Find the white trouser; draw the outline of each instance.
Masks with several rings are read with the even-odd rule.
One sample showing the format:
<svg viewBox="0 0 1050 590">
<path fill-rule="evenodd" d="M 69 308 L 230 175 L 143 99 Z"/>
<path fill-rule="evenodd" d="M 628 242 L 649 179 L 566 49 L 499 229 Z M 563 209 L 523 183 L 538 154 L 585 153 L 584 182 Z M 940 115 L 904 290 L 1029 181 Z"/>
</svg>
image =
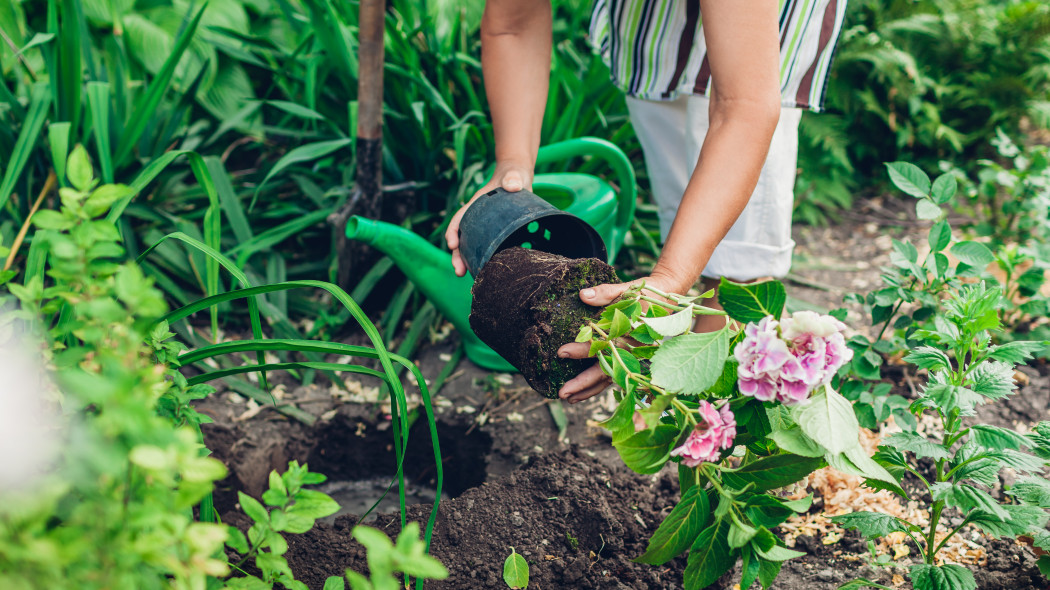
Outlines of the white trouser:
<svg viewBox="0 0 1050 590">
<path fill-rule="evenodd" d="M 783 108 L 757 185 L 745 209 L 716 249 L 702 273 L 706 277 L 724 277 L 744 282 L 766 276 L 783 277 L 789 271 L 794 243 L 791 237 L 791 224 L 798 143 L 797 131 L 802 109 Z M 708 108 L 710 101 L 706 96 L 689 95 L 670 101 L 651 101 L 626 97 L 632 123 L 642 145 L 654 200 L 658 207 L 661 238 L 666 240 L 683 194 L 696 164 L 709 126 Z"/>
</svg>

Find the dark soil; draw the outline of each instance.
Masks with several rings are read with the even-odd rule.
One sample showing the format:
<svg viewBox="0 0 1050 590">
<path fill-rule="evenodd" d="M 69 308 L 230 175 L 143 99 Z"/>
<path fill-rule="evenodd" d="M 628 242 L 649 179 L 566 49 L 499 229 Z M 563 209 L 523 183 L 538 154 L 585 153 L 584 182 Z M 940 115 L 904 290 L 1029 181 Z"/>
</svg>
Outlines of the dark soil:
<svg viewBox="0 0 1050 590">
<path fill-rule="evenodd" d="M 522 376 L 493 375 L 464 360 L 457 366 L 435 398 L 448 499 L 442 500 L 432 551 L 452 572 L 448 581 L 428 583 L 427 588 L 503 588 L 502 565 L 512 546 L 530 562 L 531 589 L 586 588 L 682 588 L 683 557 L 657 568 L 632 562 L 679 496 L 673 468 L 653 476 L 638 476 L 623 466 L 604 431 L 592 425 L 612 413 L 611 398 L 602 395 L 572 406 L 536 398 Z M 230 467 L 230 475 L 221 485 L 215 501 L 224 521 L 243 528 L 249 524 L 235 506 L 237 489 L 259 498 L 271 469 L 283 470 L 293 458 L 334 479 L 390 477 L 394 468 L 389 418 L 379 402 L 348 401 L 343 392 L 323 383 L 300 387 L 288 378 L 280 401 L 306 411 L 318 420 L 312 427 L 293 421 L 267 406 L 260 409 L 227 392 L 203 401 L 199 408 L 217 421 L 204 427 L 208 447 Z M 816 287 L 788 283 L 788 296 L 826 308 L 836 307 L 842 292 L 868 289 L 878 282 L 877 264 L 869 249 L 853 248 L 850 240 L 871 241 L 875 231 L 892 231 L 882 224 L 868 223 L 795 233 L 801 252 L 820 253 L 819 263 L 797 271 Z M 786 562 L 773 588 L 793 590 L 832 590 L 853 578 L 864 577 L 892 587 L 906 588 L 907 557 L 887 568 L 873 565 L 866 546 L 855 532 L 847 532 L 839 542 L 827 545 L 820 538 L 798 537 L 796 547 L 808 555 Z M 344 515 L 303 535 L 287 535 L 292 571 L 312 589 L 320 589 L 326 576 L 341 574 L 347 567 L 366 571 L 364 549 L 349 536 L 356 518 Z M 1050 364 L 1036 362 L 1023 369 L 1019 392 L 1004 401 L 979 407 L 976 420 L 1000 426 L 1027 428 L 1050 417 Z M 1032 590 L 1048 586 L 1035 567 L 1031 549 L 1008 540 L 973 539 L 987 550 L 987 565 L 971 566 L 981 590 Z M 434 484 L 434 460 L 423 420 L 418 420 L 412 431 L 404 470 L 412 485 Z M 442 371 L 455 347 L 455 337 L 426 347 L 418 356 L 422 374 L 431 381 Z M 907 396 L 922 382 L 912 368 L 889 363 L 883 374 L 894 383 L 894 392 Z M 393 537 L 399 528 L 399 514 L 382 514 L 374 524 Z M 430 504 L 408 506 L 406 517 L 424 525 L 430 514 Z M 730 590 L 740 580 L 738 567 L 712 588 Z M 562 409 L 569 423 L 560 433 L 554 409 Z M 498 307 L 503 324 L 512 309 L 509 298 Z M 579 302 L 573 287 L 570 300 Z"/>
<path fill-rule="evenodd" d="M 574 340 L 581 326 L 588 319 L 596 319 L 600 314 L 600 308 L 585 305 L 579 298 L 579 291 L 584 288 L 617 281 L 613 268 L 596 258 L 572 259 L 540 251 L 515 247 L 499 251 L 482 267 L 472 288 L 473 301 L 469 322 L 476 335 L 518 369 L 533 389 L 554 400 L 563 384 L 593 364 L 594 360 L 561 359 L 556 355 L 559 347 Z"/>
</svg>

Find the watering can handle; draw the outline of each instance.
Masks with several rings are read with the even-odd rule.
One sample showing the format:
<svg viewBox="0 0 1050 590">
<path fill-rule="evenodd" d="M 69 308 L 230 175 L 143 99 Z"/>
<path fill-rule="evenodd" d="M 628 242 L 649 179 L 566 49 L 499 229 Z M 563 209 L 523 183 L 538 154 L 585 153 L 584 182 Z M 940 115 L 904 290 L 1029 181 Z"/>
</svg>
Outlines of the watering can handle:
<svg viewBox="0 0 1050 590">
<path fill-rule="evenodd" d="M 634 216 L 636 201 L 636 179 L 632 165 L 625 153 L 614 144 L 606 140 L 594 137 L 581 137 L 543 146 L 538 150 L 536 165 L 565 160 L 575 157 L 590 156 L 602 158 L 612 169 L 619 187 L 619 197 L 615 225 L 621 233 L 620 238 L 627 233 Z"/>
</svg>

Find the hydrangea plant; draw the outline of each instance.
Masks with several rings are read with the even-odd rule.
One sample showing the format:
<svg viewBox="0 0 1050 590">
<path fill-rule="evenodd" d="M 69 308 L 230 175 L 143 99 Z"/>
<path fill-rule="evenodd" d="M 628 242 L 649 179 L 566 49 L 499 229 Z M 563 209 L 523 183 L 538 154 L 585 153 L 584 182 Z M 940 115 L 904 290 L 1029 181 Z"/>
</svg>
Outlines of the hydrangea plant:
<svg viewBox="0 0 1050 590">
<path fill-rule="evenodd" d="M 777 281 L 742 285 L 723 280 L 718 293 L 724 312 L 701 305 L 712 293 L 694 297 L 665 293 L 640 284 L 604 310 L 600 318 L 581 327 L 577 342 L 588 342 L 601 367 L 615 381 L 618 407 L 605 423 L 626 466 L 642 474 L 658 473 L 668 462 L 677 463 L 682 497 L 653 535 L 646 551 L 636 561 L 659 565 L 688 550 L 684 586 L 688 590 L 705 588 L 742 560 L 741 589 L 759 582 L 764 589 L 772 584 L 783 561 L 803 554 L 784 547 L 771 531 L 794 513 L 808 510 L 812 498 L 787 501 L 772 491 L 795 483 L 826 464 L 867 478 L 876 487 L 900 489 L 892 475 L 869 457 L 859 444 L 859 427 L 850 403 L 830 386 L 834 374 L 852 358 L 844 336 L 846 326 L 837 319 L 807 311 L 784 315 L 785 290 Z M 690 333 L 695 315 L 727 314 L 727 326 L 714 333 Z"/>
</svg>

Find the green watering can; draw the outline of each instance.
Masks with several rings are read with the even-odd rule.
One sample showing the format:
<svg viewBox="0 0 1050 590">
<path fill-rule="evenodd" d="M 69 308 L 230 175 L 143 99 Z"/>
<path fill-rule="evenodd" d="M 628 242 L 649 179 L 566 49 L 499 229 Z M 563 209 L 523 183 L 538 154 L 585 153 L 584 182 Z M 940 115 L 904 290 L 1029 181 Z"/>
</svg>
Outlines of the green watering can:
<svg viewBox="0 0 1050 590">
<path fill-rule="evenodd" d="M 557 208 L 580 217 L 595 229 L 605 243 L 609 264 L 615 259 L 634 217 L 636 197 L 636 181 L 632 166 L 626 155 L 612 143 L 598 138 L 582 137 L 540 147 L 537 157 L 537 166 L 581 156 L 591 156 L 602 160 L 611 170 L 620 188 L 619 193 L 608 183 L 595 175 L 568 172 L 538 174 L 534 177 L 532 191 Z M 474 280 L 470 276 L 458 277 L 454 274 L 450 253 L 433 245 L 417 234 L 394 224 L 354 216 L 347 221 L 346 238 L 365 242 L 386 254 L 434 305 L 460 332 L 467 357 L 481 368 L 503 372 L 516 372 L 515 368 L 479 339 L 470 328 L 468 319 L 471 307 L 471 288 Z"/>
</svg>

